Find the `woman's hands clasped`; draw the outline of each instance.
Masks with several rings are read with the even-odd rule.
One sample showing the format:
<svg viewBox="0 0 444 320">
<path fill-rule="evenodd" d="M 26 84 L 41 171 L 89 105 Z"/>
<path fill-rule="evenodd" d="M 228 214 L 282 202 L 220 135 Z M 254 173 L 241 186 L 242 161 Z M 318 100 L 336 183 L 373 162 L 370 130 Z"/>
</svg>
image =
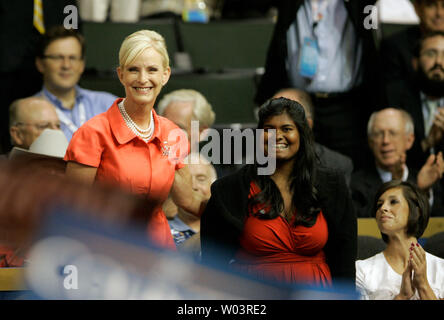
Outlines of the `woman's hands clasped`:
<svg viewBox="0 0 444 320">
<path fill-rule="evenodd" d="M 412 242 L 409 251 L 409 259 L 408 264 L 402 276 L 402 282 L 400 292 L 396 298 L 402 300 L 409 299 L 418 291 L 421 300 L 437 299 L 429 284 L 427 277 L 427 273 L 426 254 L 423 248 L 417 243 Z"/>
</svg>

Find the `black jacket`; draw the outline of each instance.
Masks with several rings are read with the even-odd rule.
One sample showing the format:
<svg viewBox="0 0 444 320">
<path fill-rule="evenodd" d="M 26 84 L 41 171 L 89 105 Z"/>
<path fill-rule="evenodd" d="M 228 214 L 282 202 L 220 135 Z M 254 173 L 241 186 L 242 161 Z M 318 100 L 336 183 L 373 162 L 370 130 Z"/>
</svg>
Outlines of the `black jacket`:
<svg viewBox="0 0 444 320">
<path fill-rule="evenodd" d="M 248 199 L 251 179 L 248 172 L 251 168 L 248 164 L 234 174 L 222 178 L 213 183 L 211 189 L 212 195 L 201 218 L 201 231 L 202 261 L 207 263 L 216 264 L 220 266 L 228 266 L 229 262 L 234 256 L 239 248 L 239 237 L 242 232 L 247 211 Z M 319 195 L 320 206 L 327 221 L 328 229 L 328 240 L 324 250 L 334 283 L 339 280 L 354 284 L 355 274 L 355 263 L 357 252 L 357 221 L 350 195 L 343 176 L 336 172 L 322 169 L 318 171 L 316 185 Z"/>
<path fill-rule="evenodd" d="M 352 199 L 358 219 L 360 217 L 374 217 L 375 215 L 373 204 L 375 196 L 378 190 L 383 183 L 375 166 L 373 166 L 366 170 L 359 170 L 352 174 L 351 185 Z M 431 209 L 431 216 L 444 216 L 443 195 L 443 190 L 440 182 L 437 182 L 433 187 L 433 205 Z M 418 171 L 409 168 L 409 173 L 407 180 L 416 184 Z"/>
<path fill-rule="evenodd" d="M 414 56 L 416 46 L 421 36 L 420 26 L 416 25 L 407 28 L 388 37 L 382 40 L 380 49 L 381 63 L 381 75 L 383 76 L 385 104 L 390 105 L 391 101 L 387 100 L 394 95 L 399 95 L 395 99 L 399 99 L 405 92 L 393 92 L 391 89 L 391 84 L 403 82 L 406 86 L 414 81 L 415 72 L 413 68 L 412 60 Z"/>
<path fill-rule="evenodd" d="M 421 98 L 419 89 L 414 86 L 406 82 L 391 82 L 386 87 L 388 94 L 388 106 L 405 110 L 410 114 L 413 120 L 415 140 L 411 149 L 407 151 L 407 165 L 419 171 L 420 169 L 425 163 L 430 154 L 430 150 L 422 151 L 421 142 L 425 137 L 424 116 L 423 117 Z M 435 146 L 435 153 L 442 151 L 444 152 L 444 139 Z"/>
<path fill-rule="evenodd" d="M 297 12 L 305 0 L 281 0 L 273 2 L 278 10 L 278 19 L 275 26 L 273 35 L 268 50 L 265 67 L 265 72 L 260 81 L 255 98 L 255 102 L 260 105 L 275 94 L 279 89 L 289 87 L 290 83 L 286 68 L 287 52 L 287 31 L 296 18 Z M 376 52 L 376 47 L 372 31 L 364 28 L 364 21 L 368 14 L 364 13 L 364 8 L 368 5 L 374 5 L 377 0 L 344 0 L 346 8 L 355 27 L 356 31 L 363 41 L 363 55 L 364 75 L 363 73 L 364 82 L 363 86 L 368 89 L 369 96 L 375 95 L 370 93 L 370 88 L 367 87 L 376 83 L 377 70 L 376 66 L 378 62 Z"/>
</svg>

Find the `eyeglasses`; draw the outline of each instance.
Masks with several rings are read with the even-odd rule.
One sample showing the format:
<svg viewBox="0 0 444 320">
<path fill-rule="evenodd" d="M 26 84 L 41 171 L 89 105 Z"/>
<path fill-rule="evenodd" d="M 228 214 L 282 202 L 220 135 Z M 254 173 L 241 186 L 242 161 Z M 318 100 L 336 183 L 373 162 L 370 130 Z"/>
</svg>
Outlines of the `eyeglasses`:
<svg viewBox="0 0 444 320">
<path fill-rule="evenodd" d="M 444 60 L 444 51 L 439 51 L 435 49 L 427 49 L 423 51 L 422 51 L 420 55 L 429 58 L 438 58 L 436 57 L 441 56 Z"/>
<path fill-rule="evenodd" d="M 73 56 L 55 55 L 44 55 L 43 58 L 52 60 L 53 61 L 59 63 L 61 63 L 65 61 L 65 59 L 67 59 L 72 63 L 77 63 L 83 60 L 83 58 L 78 56 Z"/>
<path fill-rule="evenodd" d="M 370 134 L 370 137 L 375 140 L 382 140 L 387 134 L 388 138 L 393 139 L 397 138 L 400 136 L 400 132 L 399 132 L 392 130 L 388 130 L 386 131 L 375 131 Z"/>
<path fill-rule="evenodd" d="M 18 122 L 15 124 L 16 126 L 25 125 L 33 126 L 36 128 L 40 131 L 42 131 L 46 129 L 60 129 L 61 127 L 60 122 L 54 123 L 50 122 L 34 123 L 30 123 Z"/>
</svg>

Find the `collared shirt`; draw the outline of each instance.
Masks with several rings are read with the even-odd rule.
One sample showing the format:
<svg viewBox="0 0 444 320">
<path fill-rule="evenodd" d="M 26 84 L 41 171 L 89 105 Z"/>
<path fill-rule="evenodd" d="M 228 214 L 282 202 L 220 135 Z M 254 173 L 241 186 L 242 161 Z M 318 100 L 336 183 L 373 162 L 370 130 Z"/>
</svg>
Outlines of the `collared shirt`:
<svg viewBox="0 0 444 320">
<path fill-rule="evenodd" d="M 76 86 L 75 89 L 76 94 L 74 107 L 71 110 L 64 107 L 61 101 L 44 87 L 36 95 L 45 97 L 48 100 L 55 106 L 59 115 L 59 119 L 61 122 L 61 129 L 65 134 L 66 138 L 70 141 L 74 132 L 87 120 L 97 115 L 106 111 L 113 104 L 117 97 L 107 92 L 89 90 Z M 66 117 L 67 121 L 63 121 L 62 117 Z M 59 113 L 63 114 L 61 117 Z"/>
<path fill-rule="evenodd" d="M 287 32 L 288 53 L 287 68 L 290 80 L 293 86 L 309 92 L 344 92 L 358 86 L 362 81 L 362 69 L 361 65 L 362 55 L 362 43 L 348 14 L 343 0 L 305 0 L 299 9 L 295 20 Z M 317 40 L 319 51 L 318 67 L 316 74 L 312 80 L 302 77 L 299 73 L 299 60 L 305 36 Z M 318 14 L 313 13 L 311 1 L 316 1 Z M 319 19 L 319 13 L 322 17 L 314 28 L 315 19 Z"/>
<path fill-rule="evenodd" d="M 383 182 L 384 183 L 392 180 L 392 173 L 388 171 L 386 171 L 378 167 L 376 167 L 377 170 L 381 179 Z M 405 166 L 401 180 L 403 181 L 407 181 L 409 173 L 408 167 L 406 166 Z M 429 204 L 431 208 L 432 206 L 434 201 L 433 190 L 434 189 L 430 188 L 429 193 Z"/>
<path fill-rule="evenodd" d="M 71 140 L 65 155 L 65 161 L 72 161 L 97 168 L 96 181 L 105 182 L 125 188 L 134 193 L 147 195 L 152 206 L 146 211 L 152 213 L 148 227 L 148 231 L 152 239 L 158 244 L 171 248 L 175 247 L 165 215 L 160 207 L 167 198 L 173 183 L 176 170 L 184 166 L 182 161 L 188 152 L 188 141 L 185 133 L 172 122 L 165 118 L 157 116 L 153 109 L 154 131 L 151 139 L 147 143 L 132 132 L 126 124 L 119 110 L 118 105 L 123 99 L 119 98 L 114 103 L 109 110 L 92 118 L 76 131 Z"/>
<path fill-rule="evenodd" d="M 392 180 L 392 173 L 388 171 L 386 171 L 378 167 L 376 167 L 377 170 L 381 179 L 383 182 L 384 183 Z M 402 181 L 406 181 L 408 177 L 409 171 L 407 166 L 404 166 L 403 174 L 401 179 Z"/>
<path fill-rule="evenodd" d="M 190 238 L 197 233 L 197 232 L 185 223 L 176 215 L 173 220 L 168 220 L 172 235 L 176 245 L 177 246 L 181 244 Z"/>
</svg>

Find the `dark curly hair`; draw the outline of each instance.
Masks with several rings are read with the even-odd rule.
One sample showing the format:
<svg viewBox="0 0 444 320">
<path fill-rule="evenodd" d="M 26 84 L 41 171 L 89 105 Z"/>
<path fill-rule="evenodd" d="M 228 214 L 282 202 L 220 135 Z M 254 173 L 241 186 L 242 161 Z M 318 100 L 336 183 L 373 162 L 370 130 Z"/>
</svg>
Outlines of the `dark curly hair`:
<svg viewBox="0 0 444 320">
<path fill-rule="evenodd" d="M 275 116 L 286 114 L 292 119 L 299 132 L 300 146 L 295 158 L 294 166 L 291 173 L 289 182 L 292 195 L 292 204 L 296 208 L 297 212 L 295 223 L 308 227 L 312 226 L 316 221 L 320 209 L 318 203 L 317 190 L 314 184 L 316 173 L 316 169 L 315 165 L 316 157 L 312 132 L 308 124 L 303 107 L 298 102 L 284 98 L 278 98 L 269 100 L 262 105 L 259 111 L 259 116 L 258 129 L 263 129 L 265 121 Z M 261 191 L 249 200 L 249 206 L 250 212 L 253 207 L 258 205 L 270 208 L 264 213 L 259 215 L 260 218 L 267 219 L 272 219 L 280 215 L 284 208 L 284 202 L 281 194 L 277 186 L 269 175 L 257 175 L 258 162 L 255 162 L 250 173 L 252 180 L 256 182 Z"/>
<path fill-rule="evenodd" d="M 430 206 L 426 195 L 414 184 L 408 181 L 392 180 L 381 185 L 374 199 L 373 206 L 373 214 L 376 216 L 378 201 L 382 194 L 391 189 L 398 188 L 402 190 L 403 195 L 407 202 L 409 207 L 409 214 L 406 231 L 407 235 L 416 237 L 417 239 L 421 237 L 428 224 L 430 213 Z M 382 239 L 388 244 L 388 236 L 381 232 Z"/>
</svg>

